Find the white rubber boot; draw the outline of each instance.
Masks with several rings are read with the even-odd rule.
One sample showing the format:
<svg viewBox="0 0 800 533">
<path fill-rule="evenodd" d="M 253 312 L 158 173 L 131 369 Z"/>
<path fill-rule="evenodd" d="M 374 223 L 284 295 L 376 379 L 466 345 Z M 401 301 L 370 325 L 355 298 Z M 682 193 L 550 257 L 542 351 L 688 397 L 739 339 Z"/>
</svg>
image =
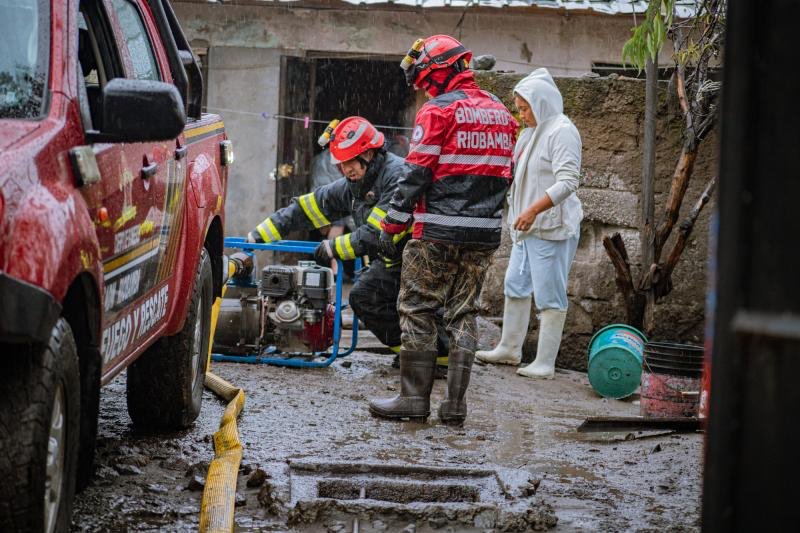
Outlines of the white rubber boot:
<svg viewBox="0 0 800 533">
<path fill-rule="evenodd" d="M 522 357 L 522 348 L 527 332 L 530 317 L 531 297 L 515 298 L 505 296 L 503 327 L 499 344 L 492 351 L 478 351 L 474 354 L 478 360 L 488 363 L 518 365 Z"/>
<path fill-rule="evenodd" d="M 526 377 L 544 379 L 553 379 L 555 371 L 555 362 L 559 349 L 567 312 L 559 309 L 546 309 L 540 312 L 540 326 L 536 357 L 533 362 L 525 367 L 518 369 L 516 373 Z"/>
</svg>

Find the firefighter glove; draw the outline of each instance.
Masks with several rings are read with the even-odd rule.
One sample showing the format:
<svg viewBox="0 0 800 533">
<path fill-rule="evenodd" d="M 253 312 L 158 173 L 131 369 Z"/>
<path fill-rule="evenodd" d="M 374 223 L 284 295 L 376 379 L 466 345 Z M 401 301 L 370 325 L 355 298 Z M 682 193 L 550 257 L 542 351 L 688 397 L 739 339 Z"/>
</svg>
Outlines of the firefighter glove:
<svg viewBox="0 0 800 533">
<path fill-rule="evenodd" d="M 394 239 L 394 235 L 384 230 L 381 234 L 379 242 L 379 251 L 386 259 L 395 259 L 399 257 L 397 246 Z"/>
<path fill-rule="evenodd" d="M 261 240 L 258 235 L 254 232 L 250 231 L 247 235 L 247 239 L 246 239 L 248 243 L 254 243 L 261 242 Z"/>
<path fill-rule="evenodd" d="M 333 257 L 331 246 L 328 240 L 322 240 L 316 248 L 314 252 L 314 258 L 317 263 L 324 266 L 328 266 Z"/>
</svg>

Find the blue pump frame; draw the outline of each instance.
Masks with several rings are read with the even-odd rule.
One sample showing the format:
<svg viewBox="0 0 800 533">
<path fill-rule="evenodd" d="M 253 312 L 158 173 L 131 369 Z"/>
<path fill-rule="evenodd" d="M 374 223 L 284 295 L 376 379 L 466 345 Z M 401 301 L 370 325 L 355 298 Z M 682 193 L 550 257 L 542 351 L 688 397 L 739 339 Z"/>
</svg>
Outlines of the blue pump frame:
<svg viewBox="0 0 800 533">
<path fill-rule="evenodd" d="M 334 341 L 332 352 L 318 352 L 310 354 L 291 353 L 288 358 L 257 355 L 238 356 L 234 355 L 212 354 L 210 360 L 218 362 L 232 362 L 262 364 L 270 364 L 279 366 L 299 368 L 325 368 L 329 366 L 338 358 L 350 355 L 356 349 L 358 334 L 358 318 L 354 315 L 353 320 L 351 345 L 344 353 L 339 353 L 340 348 L 339 344 L 341 335 L 341 310 L 348 305 L 342 301 L 343 276 L 344 272 L 342 261 L 337 258 L 337 264 L 335 308 L 333 337 Z M 310 241 L 303 241 L 283 240 L 270 243 L 248 243 L 245 238 L 237 237 L 230 237 L 224 239 L 224 247 L 229 248 L 235 248 L 247 251 L 260 250 L 313 254 L 320 242 Z M 325 361 L 307 361 L 309 355 L 317 357 L 329 356 Z M 361 269 L 361 258 L 355 258 L 355 265 L 356 273 Z M 274 347 L 268 347 L 264 353 L 271 354 L 279 353 Z M 233 280 L 229 280 L 228 285 L 237 285 Z"/>
</svg>

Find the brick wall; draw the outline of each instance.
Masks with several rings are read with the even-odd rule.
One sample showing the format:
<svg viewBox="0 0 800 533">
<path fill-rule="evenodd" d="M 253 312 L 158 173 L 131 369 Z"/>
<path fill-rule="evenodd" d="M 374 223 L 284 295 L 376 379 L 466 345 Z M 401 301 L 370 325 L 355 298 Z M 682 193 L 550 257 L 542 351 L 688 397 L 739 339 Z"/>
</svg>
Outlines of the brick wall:
<svg viewBox="0 0 800 533">
<path fill-rule="evenodd" d="M 639 272 L 639 196 L 641 188 L 642 150 L 644 114 L 644 81 L 611 76 L 607 78 L 559 78 L 556 82 L 564 98 L 565 112 L 575 123 L 582 137 L 583 151 L 581 186 L 578 193 L 585 213 L 578 250 L 570 275 L 568 291 L 570 305 L 558 365 L 581 370 L 586 369 L 586 348 L 593 332 L 607 324 L 625 321 L 624 309 L 614 281 L 614 270 L 602 244 L 602 237 L 619 231 L 626 243 L 636 280 Z M 713 200 L 700 217 L 681 260 L 673 275 L 674 290 L 657 306 L 654 339 L 702 343 L 709 216 L 715 205 Z M 662 90 L 657 130 L 656 221 L 660 218 L 669 190 L 673 169 L 680 151 L 682 121 L 674 101 L 668 98 L 665 86 Z M 503 278 L 510 251 L 510 239 L 505 231 L 501 247 L 496 253 L 481 296 L 484 315 L 501 317 L 503 306 Z M 701 148 L 682 210 L 682 217 L 698 197 L 709 178 L 717 173 L 718 148 L 716 135 L 711 135 Z M 511 91 L 522 75 L 497 72 L 478 72 L 478 83 L 500 97 L 513 112 Z M 538 322 L 532 318 L 524 349 L 525 359 L 535 356 Z M 671 241 L 665 249 L 665 256 L 671 247 Z"/>
</svg>

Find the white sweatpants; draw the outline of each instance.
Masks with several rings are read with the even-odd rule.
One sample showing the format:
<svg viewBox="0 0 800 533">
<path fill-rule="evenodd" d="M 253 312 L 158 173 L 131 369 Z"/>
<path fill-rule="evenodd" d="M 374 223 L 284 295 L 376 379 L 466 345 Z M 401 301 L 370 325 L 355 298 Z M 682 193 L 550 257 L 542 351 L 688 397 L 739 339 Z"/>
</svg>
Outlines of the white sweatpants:
<svg viewBox="0 0 800 533">
<path fill-rule="evenodd" d="M 574 237 L 561 241 L 544 240 L 530 237 L 514 244 L 512 250 L 505 276 L 504 292 L 507 297 L 523 298 L 533 295 L 537 310 L 552 309 L 568 310 L 567 287 L 568 274 L 577 249 L 579 234 Z"/>
</svg>

